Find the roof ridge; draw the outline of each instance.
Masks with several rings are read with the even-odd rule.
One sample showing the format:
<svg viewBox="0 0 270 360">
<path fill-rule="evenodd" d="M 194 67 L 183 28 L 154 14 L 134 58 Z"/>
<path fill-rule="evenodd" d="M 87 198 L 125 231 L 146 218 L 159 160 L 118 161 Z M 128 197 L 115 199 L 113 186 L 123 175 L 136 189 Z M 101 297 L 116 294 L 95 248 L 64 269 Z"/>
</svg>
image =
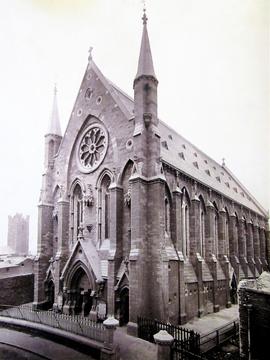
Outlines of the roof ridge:
<svg viewBox="0 0 270 360">
<path fill-rule="evenodd" d="M 227 167 L 228 166 L 222 166 L 222 167 L 233 179 L 239 186 L 242 190 L 244 190 L 254 204 L 255 205 L 259 208 L 260 211 L 264 212 L 266 216 L 268 216 L 267 211 L 254 197 L 249 191 L 238 179 Z"/>
</svg>

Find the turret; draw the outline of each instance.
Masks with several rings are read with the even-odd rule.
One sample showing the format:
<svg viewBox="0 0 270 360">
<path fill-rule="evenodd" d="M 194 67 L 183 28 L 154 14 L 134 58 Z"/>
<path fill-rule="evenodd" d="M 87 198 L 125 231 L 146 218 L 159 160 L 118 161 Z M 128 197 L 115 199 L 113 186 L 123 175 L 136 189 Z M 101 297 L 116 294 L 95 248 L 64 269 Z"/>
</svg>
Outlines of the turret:
<svg viewBox="0 0 270 360">
<path fill-rule="evenodd" d="M 53 159 L 56 154 L 57 154 L 62 138 L 62 136 L 60 124 L 58 107 L 57 100 L 57 89 L 55 85 L 54 89 L 54 93 L 53 104 L 47 132 L 45 136 L 45 169 L 49 168 L 53 166 Z"/>
<path fill-rule="evenodd" d="M 138 162 L 143 162 L 142 170 L 142 174 L 149 177 L 157 175 L 156 172 L 156 164 L 160 156 L 160 141 L 157 128 L 158 124 L 157 107 L 157 91 L 158 81 L 155 74 L 152 57 L 150 45 L 147 28 L 147 17 L 144 9 L 144 14 L 142 18 L 143 22 L 143 29 L 137 73 L 135 77 L 133 85 L 134 91 L 134 103 L 135 125 L 134 135 L 135 139 L 135 149 Z"/>
</svg>

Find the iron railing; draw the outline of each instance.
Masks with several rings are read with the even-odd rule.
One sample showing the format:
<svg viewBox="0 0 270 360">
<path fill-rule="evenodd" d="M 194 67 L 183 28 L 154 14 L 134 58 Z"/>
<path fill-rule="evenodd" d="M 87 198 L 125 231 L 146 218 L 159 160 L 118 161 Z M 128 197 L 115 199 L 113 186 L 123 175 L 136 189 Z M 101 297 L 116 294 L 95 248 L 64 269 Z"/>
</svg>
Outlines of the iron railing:
<svg viewBox="0 0 270 360">
<path fill-rule="evenodd" d="M 183 328 L 182 327 L 173 325 L 156 320 L 149 319 L 141 317 L 138 317 L 138 337 L 151 342 L 155 342 L 154 341 L 153 335 L 162 330 L 166 330 L 169 334 L 173 336 L 174 340 L 172 347 L 172 349 L 183 349 L 192 353 L 196 354 L 200 354 L 200 335 L 191 330 Z"/>
<path fill-rule="evenodd" d="M 229 340 L 238 336 L 239 332 L 239 323 L 238 321 L 234 321 L 216 329 L 215 330 L 201 336 L 200 339 L 200 348 L 202 353 L 204 353 Z"/>
<path fill-rule="evenodd" d="M 85 317 L 77 315 L 68 315 L 57 313 L 53 311 L 32 310 L 32 306 L 28 304 L 26 305 L 16 306 L 0 305 L 0 322 L 1 318 L 5 317 L 28 321 L 29 322 L 36 323 L 59 329 L 89 338 L 99 342 L 105 342 L 106 333 L 105 328 L 102 323 L 97 323 Z"/>
</svg>

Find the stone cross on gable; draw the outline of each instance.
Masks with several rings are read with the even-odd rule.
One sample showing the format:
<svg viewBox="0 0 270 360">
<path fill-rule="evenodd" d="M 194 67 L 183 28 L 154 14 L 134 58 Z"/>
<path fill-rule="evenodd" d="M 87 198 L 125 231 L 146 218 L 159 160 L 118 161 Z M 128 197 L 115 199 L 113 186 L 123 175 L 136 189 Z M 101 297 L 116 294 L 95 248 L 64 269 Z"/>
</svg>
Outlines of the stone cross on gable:
<svg viewBox="0 0 270 360">
<path fill-rule="evenodd" d="M 92 52 L 93 48 L 91 45 L 88 51 L 89 55 L 88 57 L 88 61 L 91 61 L 92 59 Z"/>
</svg>

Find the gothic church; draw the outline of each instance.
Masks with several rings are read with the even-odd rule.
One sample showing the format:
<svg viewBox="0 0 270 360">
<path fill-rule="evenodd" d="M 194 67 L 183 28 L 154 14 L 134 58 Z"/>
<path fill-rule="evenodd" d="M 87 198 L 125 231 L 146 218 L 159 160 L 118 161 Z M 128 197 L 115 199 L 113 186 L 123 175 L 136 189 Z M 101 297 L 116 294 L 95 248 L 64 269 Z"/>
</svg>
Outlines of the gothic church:
<svg viewBox="0 0 270 360">
<path fill-rule="evenodd" d="M 257 277 L 268 265 L 270 251 L 267 239 L 267 213 L 224 165 L 220 165 L 206 155 L 160 120 L 157 113 L 157 96 L 158 80 L 154 70 L 147 28 L 147 17 L 143 15 L 143 29 L 137 73 L 133 82 L 134 100 L 127 95 L 104 76 L 92 59 L 91 54 L 66 131 L 62 137 L 55 93 L 50 125 L 45 138 L 45 167 L 39 204 L 38 251 L 35 261 L 35 283 L 34 306 L 53 309 L 69 314 L 81 314 L 98 321 L 111 314 L 119 319 L 121 325 L 127 324 L 129 333 L 136 333 L 137 315 L 155 318 L 175 324 L 183 324 L 193 318 L 228 307 L 236 300 L 234 294 L 239 279 Z"/>
</svg>

